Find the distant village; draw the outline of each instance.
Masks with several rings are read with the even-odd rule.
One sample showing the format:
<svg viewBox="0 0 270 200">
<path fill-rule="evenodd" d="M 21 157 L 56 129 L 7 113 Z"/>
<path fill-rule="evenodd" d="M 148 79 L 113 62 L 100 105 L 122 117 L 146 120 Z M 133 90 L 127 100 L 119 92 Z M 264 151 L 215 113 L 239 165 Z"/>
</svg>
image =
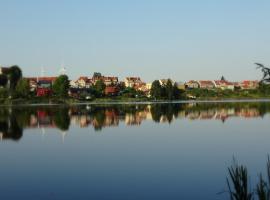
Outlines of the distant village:
<svg viewBox="0 0 270 200">
<path fill-rule="evenodd" d="M 100 73 L 96 72 L 91 76 L 82 76 L 77 79 L 69 81 L 70 85 L 69 94 L 72 97 L 77 97 L 83 92 L 87 91 L 99 81 L 103 82 L 105 86 L 104 93 L 107 96 L 115 96 L 119 95 L 124 88 L 131 88 L 144 94 L 145 96 L 150 97 L 150 91 L 152 87 L 152 83 L 147 83 L 143 81 L 140 77 L 127 77 L 123 80 L 119 80 L 118 76 L 105 76 Z M 176 85 L 179 90 L 205 89 L 208 90 L 230 90 L 232 91 L 237 89 L 240 90 L 253 90 L 259 87 L 259 80 L 254 80 L 232 81 L 228 81 L 223 77 L 218 80 L 190 80 L 186 82 L 176 81 L 170 79 L 160 79 L 159 82 L 161 86 L 165 86 L 169 80 L 171 81 L 173 85 Z M 48 96 L 52 95 L 52 86 L 57 77 L 38 76 L 40 77 L 23 77 L 28 80 L 31 91 L 36 93 L 37 96 Z M 0 74 L 4 73 L 8 69 L 4 67 L 0 67 Z M 61 74 L 65 74 L 65 70 L 62 70 Z"/>
</svg>

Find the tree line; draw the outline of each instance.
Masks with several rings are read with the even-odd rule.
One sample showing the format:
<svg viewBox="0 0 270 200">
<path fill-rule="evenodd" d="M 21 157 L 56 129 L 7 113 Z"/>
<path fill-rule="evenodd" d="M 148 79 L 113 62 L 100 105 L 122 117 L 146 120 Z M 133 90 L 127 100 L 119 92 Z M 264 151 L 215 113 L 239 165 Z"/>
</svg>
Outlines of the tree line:
<svg viewBox="0 0 270 200">
<path fill-rule="evenodd" d="M 178 88 L 176 83 L 173 84 L 171 80 L 169 78 L 164 85 L 163 83 L 162 85 L 161 85 L 159 80 L 157 80 L 153 81 L 152 86 L 150 92 L 151 97 L 157 100 L 163 100 L 161 99 L 172 100 L 181 99 L 184 92 Z"/>
</svg>

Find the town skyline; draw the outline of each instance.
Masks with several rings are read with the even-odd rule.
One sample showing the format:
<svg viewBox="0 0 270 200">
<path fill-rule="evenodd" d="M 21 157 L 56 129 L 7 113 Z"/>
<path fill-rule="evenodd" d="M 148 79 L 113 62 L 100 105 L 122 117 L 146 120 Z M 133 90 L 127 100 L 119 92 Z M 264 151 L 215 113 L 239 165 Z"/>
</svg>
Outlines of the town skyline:
<svg viewBox="0 0 270 200">
<path fill-rule="evenodd" d="M 124 1 L 120 0 L 110 1 L 85 1 L 81 0 L 77 1 L 56 2 L 51 0 L 44 2 L 37 2 L 33 0 L 20 1 L 16 0 L 12 1 L 2 0 L 1 5 L 2 10 L 0 16 L 1 32 L 0 64 L 5 65 L 17 64 L 23 69 L 25 76 L 32 76 L 40 73 L 41 67 L 45 67 L 48 76 L 55 74 L 64 61 L 68 74 L 72 79 L 85 74 L 86 69 L 91 72 L 99 71 L 104 74 L 111 75 L 115 74 L 122 79 L 127 76 L 140 76 L 148 82 L 155 79 L 169 77 L 176 80 L 205 79 L 216 79 L 222 75 L 231 80 L 254 79 L 260 78 L 260 73 L 256 71 L 253 63 L 258 62 L 268 65 L 270 61 L 269 56 L 269 24 L 267 20 L 270 16 L 269 10 L 270 2 L 265 0 L 255 1 L 232 0 L 217 2 L 210 0 L 199 2 L 194 0 L 188 1 L 178 1 L 172 0 L 168 1 L 158 0 L 153 2 L 149 1 Z"/>
<path fill-rule="evenodd" d="M 212 78 L 203 78 L 205 77 L 197 78 L 192 78 L 186 79 L 180 78 L 176 75 L 170 76 L 172 77 L 167 77 L 160 75 L 155 78 L 151 80 L 143 78 L 145 77 L 143 73 L 139 74 L 133 74 L 127 73 L 127 75 L 124 75 L 124 73 L 119 73 L 109 74 L 105 72 L 97 71 L 92 71 L 79 73 L 78 72 L 79 76 L 71 75 L 69 74 L 69 70 L 62 64 L 59 68 L 55 70 L 55 73 L 51 72 L 47 72 L 46 68 L 45 67 L 41 67 L 39 72 L 37 73 L 33 72 L 29 73 L 27 73 L 28 70 L 23 68 L 19 65 L 23 71 L 23 76 L 26 77 L 55 77 L 60 75 L 63 73 L 67 75 L 70 79 L 71 80 L 75 80 L 81 77 L 92 77 L 92 76 L 95 72 L 99 72 L 103 75 L 110 77 L 117 77 L 120 79 L 118 80 L 123 80 L 127 77 L 139 77 L 143 80 L 147 82 L 151 82 L 155 80 L 165 79 L 169 79 L 173 80 L 177 82 L 186 82 L 192 80 L 220 80 L 221 77 L 224 77 L 226 80 L 231 81 L 235 81 L 254 80 L 261 80 L 262 76 L 260 70 L 257 70 L 254 64 L 253 63 L 253 68 L 254 72 L 256 72 L 253 77 L 249 78 L 245 77 L 243 73 L 243 78 L 237 79 L 233 79 L 228 76 L 221 74 L 219 76 Z M 0 67 L 7 68 L 13 65 L 0 65 Z M 196 77 L 200 77 L 197 75 L 193 76 Z M 174 77 L 178 77 L 179 78 L 172 78 Z"/>
</svg>

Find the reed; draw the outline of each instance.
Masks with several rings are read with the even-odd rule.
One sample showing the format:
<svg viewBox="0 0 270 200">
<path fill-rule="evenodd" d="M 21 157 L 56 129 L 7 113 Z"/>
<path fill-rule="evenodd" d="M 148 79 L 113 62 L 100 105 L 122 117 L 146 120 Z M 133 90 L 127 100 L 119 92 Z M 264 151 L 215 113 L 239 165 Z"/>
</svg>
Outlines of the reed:
<svg viewBox="0 0 270 200">
<path fill-rule="evenodd" d="M 253 191 L 252 193 L 248 186 L 249 182 L 248 177 L 248 172 L 246 167 L 242 165 L 238 165 L 238 164 L 234 158 L 234 160 L 232 166 L 228 168 L 229 176 L 228 178 L 227 176 L 227 185 L 229 190 L 230 198 L 232 200 L 253 200 Z"/>
<path fill-rule="evenodd" d="M 259 175 L 259 182 L 256 186 L 256 193 L 258 197 L 259 200 L 270 200 L 270 160 L 268 155 L 267 166 L 266 164 L 267 176 L 267 181 L 265 180 L 264 179 L 262 174 Z"/>
</svg>

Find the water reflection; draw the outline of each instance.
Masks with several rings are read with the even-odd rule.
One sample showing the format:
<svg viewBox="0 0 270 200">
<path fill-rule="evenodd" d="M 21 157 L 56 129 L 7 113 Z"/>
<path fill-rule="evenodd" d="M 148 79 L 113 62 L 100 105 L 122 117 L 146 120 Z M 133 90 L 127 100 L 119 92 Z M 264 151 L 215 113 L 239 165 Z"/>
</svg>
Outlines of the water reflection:
<svg viewBox="0 0 270 200">
<path fill-rule="evenodd" d="M 97 131 L 101 130 L 105 127 L 109 127 L 118 126 L 120 122 L 124 122 L 128 126 L 140 125 L 145 120 L 151 120 L 157 123 L 173 123 L 174 120 L 178 119 L 201 120 L 219 120 L 225 123 L 230 117 L 253 118 L 262 117 L 270 111 L 270 103 L 257 103 L 204 103 L 182 104 L 178 103 L 170 104 L 160 104 L 112 105 L 85 105 L 66 107 L 67 106 L 21 107 L 2 107 L 0 111 L 0 136 L 1 140 L 6 139 L 18 140 L 22 138 L 23 133 L 23 129 L 27 128 L 32 129 L 37 128 L 41 129 L 52 128 L 56 128 L 60 130 L 65 134 L 69 129 L 70 125 L 73 124 L 82 128 L 91 126 Z"/>
</svg>

